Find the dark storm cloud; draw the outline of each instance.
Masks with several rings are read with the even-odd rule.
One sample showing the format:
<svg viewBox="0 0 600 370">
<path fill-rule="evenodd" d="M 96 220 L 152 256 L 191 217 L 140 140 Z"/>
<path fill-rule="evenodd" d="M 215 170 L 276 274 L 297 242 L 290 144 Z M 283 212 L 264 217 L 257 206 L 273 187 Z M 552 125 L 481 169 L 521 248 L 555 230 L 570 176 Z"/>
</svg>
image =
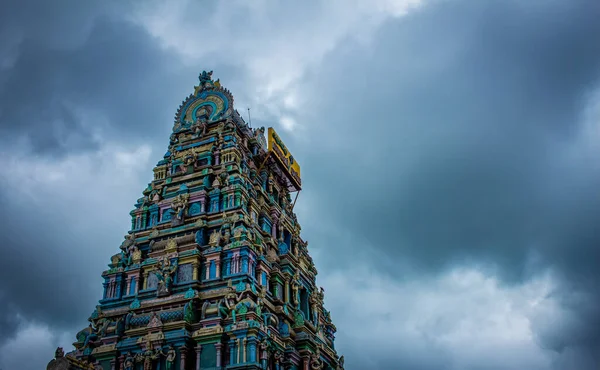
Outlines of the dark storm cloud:
<svg viewBox="0 0 600 370">
<path fill-rule="evenodd" d="M 52 155 L 96 150 L 99 143 L 94 135 L 95 124 L 101 128 L 102 139 L 135 143 L 158 139 L 164 145 L 176 105 L 181 98 L 174 99 L 168 95 L 182 74 L 176 75 L 168 68 L 176 66 L 166 50 L 161 50 L 155 40 L 138 27 L 112 19 L 107 2 L 101 10 L 92 6 L 81 6 L 81 2 L 68 3 L 64 2 L 42 2 L 35 7 L 39 12 L 24 11 L 18 2 L 11 4 L 3 2 L 0 23 L 2 39 L 11 42 L 0 70 L 0 133 L 3 150 L 19 152 L 23 149 L 11 145 L 24 136 L 30 140 L 34 153 Z M 112 221 L 102 219 L 98 209 L 90 210 L 71 204 L 51 204 L 56 194 L 48 194 L 43 203 L 35 205 L 31 200 L 12 193 L 2 180 L 0 184 L 0 241 L 4 255 L 0 261 L 0 340 L 8 339 L 14 334 L 21 320 L 41 322 L 55 327 L 74 324 L 74 317 L 83 322 L 99 296 L 101 287 L 99 275 L 108 259 L 106 244 L 110 242 L 116 251 L 120 236 L 98 237 L 97 231 L 86 231 L 80 220 L 96 220 L 101 227 L 108 227 Z M 122 227 L 112 224 L 114 231 L 126 227 L 128 209 L 124 210 Z M 26 153 L 20 153 L 22 167 L 26 162 Z M 96 272 L 92 278 L 87 271 L 91 265 Z"/>
<path fill-rule="evenodd" d="M 330 54 L 324 68 L 310 77 L 310 90 L 322 92 L 311 102 L 313 111 L 300 119 L 319 123 L 320 134 L 304 166 L 305 182 L 347 184 L 352 186 L 328 186 L 317 191 L 323 209 L 340 229 L 348 230 L 357 247 L 372 247 L 378 263 L 397 276 L 406 273 L 400 266 L 407 260 L 422 271 L 435 271 L 468 261 L 487 264 L 497 270 L 505 282 L 521 281 L 547 267 L 558 268 L 567 287 L 556 293 L 566 304 L 571 288 L 583 293 L 587 301 L 568 308 L 586 327 L 567 326 L 551 333 L 552 322 L 541 323 L 535 328 L 543 345 L 559 352 L 575 346 L 598 360 L 598 352 L 600 315 L 599 272 L 596 262 L 600 260 L 600 212 L 598 152 L 586 148 L 582 113 L 591 92 L 600 85 L 600 45 L 596 39 L 600 32 L 600 6 L 593 0 L 556 2 L 536 1 L 458 1 L 433 3 L 411 16 L 383 27 L 366 50 L 344 47 Z M 326 243 L 351 248 L 353 243 Z"/>
<path fill-rule="evenodd" d="M 163 145 L 171 127 L 174 111 L 183 97 L 181 92 L 198 73 L 181 67 L 173 51 L 162 49 L 159 43 L 140 27 L 115 17 L 117 10 L 124 12 L 130 9 L 108 3 L 100 9 L 92 5 L 85 7 L 78 1 L 72 8 L 67 2 L 58 3 L 47 9 L 49 2 L 42 2 L 40 12 L 27 12 L 9 7 L 2 13 L 7 22 L 0 21 L 3 38 L 7 43 L 4 66 L 0 71 L 0 132 L 4 137 L 27 135 L 35 152 L 43 154 L 96 149 L 100 143 L 98 136 L 122 136 L 121 140 L 139 142 L 162 138 Z"/>
<path fill-rule="evenodd" d="M 84 317 L 86 308 L 74 303 L 79 302 L 90 302 L 90 293 L 98 293 L 99 289 L 90 290 L 90 282 L 76 278 L 85 268 L 85 259 L 82 255 L 83 249 L 69 253 L 63 245 L 77 241 L 81 242 L 81 235 L 74 237 L 60 231 L 56 226 L 69 221 L 57 214 L 23 204 L 18 209 L 6 200 L 8 195 L 4 190 L 0 196 L 0 217 L 3 221 L 0 231 L 3 255 L 0 261 L 0 277 L 2 281 L 0 288 L 1 303 L 0 308 L 0 343 L 12 337 L 19 326 L 21 317 L 29 320 L 45 322 L 54 327 L 70 323 L 73 315 Z M 57 225 L 49 225 L 46 220 L 53 220 Z"/>
<path fill-rule="evenodd" d="M 0 72 L 0 144 L 4 155 L 10 152 L 22 160 L 19 166 L 29 164 L 27 151 L 13 145 L 24 136 L 30 141 L 32 152 L 42 160 L 85 151 L 93 157 L 103 142 L 120 143 L 131 148 L 143 143 L 153 146 L 153 162 L 159 160 L 166 146 L 177 106 L 192 90 L 199 71 L 182 66 L 178 55 L 172 50 L 161 48 L 160 43 L 140 27 L 123 20 L 129 13 L 126 3 L 102 2 L 102 7 L 80 2 L 42 2 L 38 4 L 15 2 L 11 4 L 4 1 L 0 13 L 0 36 L 4 41 Z M 127 226 L 130 208 L 143 189 L 130 196 L 129 202 L 116 204 L 108 198 L 102 207 L 91 207 L 99 199 L 113 196 L 98 189 L 77 189 L 88 194 L 90 202 L 58 202 L 68 196 L 49 193 L 38 203 L 14 194 L 3 178 L 0 182 L 0 238 L 3 254 L 0 265 L 0 342 L 14 336 L 21 322 L 36 322 L 63 329 L 83 325 L 101 294 L 101 274 L 111 254 L 118 252 L 118 245 Z M 124 180 L 117 171 L 107 170 L 108 182 L 118 184 Z M 236 69 L 223 65 L 220 76 L 236 75 Z M 86 177 L 86 173 L 69 173 L 73 178 Z M 120 211 L 119 221 L 108 218 Z M 94 163 L 100 165 L 103 159 L 96 157 Z M 37 12 L 29 11 L 34 4 Z M 151 171 L 145 178 L 151 180 Z M 112 202 L 113 208 L 104 207 Z"/>
</svg>

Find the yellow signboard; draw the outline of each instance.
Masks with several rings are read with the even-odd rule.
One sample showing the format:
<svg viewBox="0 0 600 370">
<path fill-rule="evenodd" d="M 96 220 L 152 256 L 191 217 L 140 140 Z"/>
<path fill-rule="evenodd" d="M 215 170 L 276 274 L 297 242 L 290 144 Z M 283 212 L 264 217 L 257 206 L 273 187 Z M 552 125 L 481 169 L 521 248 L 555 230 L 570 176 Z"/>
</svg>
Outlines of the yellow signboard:
<svg viewBox="0 0 600 370">
<path fill-rule="evenodd" d="M 269 127 L 268 130 L 268 149 L 283 167 L 292 182 L 297 189 L 301 189 L 300 167 L 273 128 Z"/>
</svg>

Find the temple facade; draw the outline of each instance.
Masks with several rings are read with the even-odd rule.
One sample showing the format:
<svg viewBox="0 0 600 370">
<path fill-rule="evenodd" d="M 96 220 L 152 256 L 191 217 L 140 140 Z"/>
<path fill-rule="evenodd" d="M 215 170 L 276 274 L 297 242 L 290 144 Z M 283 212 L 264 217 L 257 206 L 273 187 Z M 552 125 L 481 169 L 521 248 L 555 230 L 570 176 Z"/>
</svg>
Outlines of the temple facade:
<svg viewBox="0 0 600 370">
<path fill-rule="evenodd" d="M 343 356 L 339 358 L 333 345 L 336 329 L 323 305 L 324 291 L 315 284 L 317 271 L 300 234 L 301 228 L 293 211 L 296 196 L 301 188 L 300 167 L 273 129 L 252 129 L 235 110 L 231 93 L 212 78 L 212 72 L 203 72 L 193 93 L 183 101 L 177 112 L 167 152 L 154 169 L 154 177 L 131 212 L 131 230 L 103 273 L 104 295 L 89 318 L 89 326 L 77 333 L 73 351 L 65 355 L 60 347 L 46 369 L 163 370 L 222 369 L 323 370 L 343 369 Z"/>
</svg>

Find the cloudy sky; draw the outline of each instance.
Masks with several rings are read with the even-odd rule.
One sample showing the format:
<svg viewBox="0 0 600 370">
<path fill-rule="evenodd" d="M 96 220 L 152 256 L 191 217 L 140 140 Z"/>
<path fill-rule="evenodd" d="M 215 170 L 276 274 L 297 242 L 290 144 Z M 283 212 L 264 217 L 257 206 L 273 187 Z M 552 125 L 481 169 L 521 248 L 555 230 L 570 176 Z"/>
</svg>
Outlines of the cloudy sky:
<svg viewBox="0 0 600 370">
<path fill-rule="evenodd" d="M 241 114 L 251 107 L 253 126 L 275 126 L 301 164 L 304 184 L 296 209 L 326 293 L 326 303 L 337 326 L 337 349 L 346 356 L 346 369 L 471 370 L 591 370 L 600 367 L 600 24 L 598 0 L 463 0 L 181 1 L 165 2 L 3 0 L 0 5 L 0 193 L 0 370 L 44 369 L 58 345 L 69 348 L 102 294 L 100 275 L 130 226 L 129 212 L 152 176 L 152 169 L 166 149 L 175 111 L 197 82 L 198 73 L 206 68 L 233 92 Z"/>
</svg>

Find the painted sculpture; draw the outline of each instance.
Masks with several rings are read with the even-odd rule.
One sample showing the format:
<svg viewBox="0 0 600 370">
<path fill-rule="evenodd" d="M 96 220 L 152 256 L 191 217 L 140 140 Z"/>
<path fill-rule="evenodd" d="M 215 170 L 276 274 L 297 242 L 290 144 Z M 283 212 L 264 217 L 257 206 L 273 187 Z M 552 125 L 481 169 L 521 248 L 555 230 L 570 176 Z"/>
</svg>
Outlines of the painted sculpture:
<svg viewBox="0 0 600 370">
<path fill-rule="evenodd" d="M 264 128 L 252 129 L 233 108 L 233 96 L 212 78 L 212 72 L 202 72 L 194 92 L 184 100 L 177 111 L 168 150 L 154 169 L 154 177 L 131 212 L 131 230 L 103 273 L 104 295 L 89 319 L 89 326 L 77 333 L 74 351 L 66 354 L 59 348 L 47 369 L 151 370 L 156 369 L 179 370 L 206 369 L 332 370 L 343 369 L 344 358 L 338 356 L 334 347 L 336 329 L 323 305 L 324 291 L 315 285 L 316 268 L 300 235 L 301 228 L 293 211 L 292 193 L 300 191 L 299 168 L 278 136 L 270 129 L 267 141 Z"/>
</svg>

